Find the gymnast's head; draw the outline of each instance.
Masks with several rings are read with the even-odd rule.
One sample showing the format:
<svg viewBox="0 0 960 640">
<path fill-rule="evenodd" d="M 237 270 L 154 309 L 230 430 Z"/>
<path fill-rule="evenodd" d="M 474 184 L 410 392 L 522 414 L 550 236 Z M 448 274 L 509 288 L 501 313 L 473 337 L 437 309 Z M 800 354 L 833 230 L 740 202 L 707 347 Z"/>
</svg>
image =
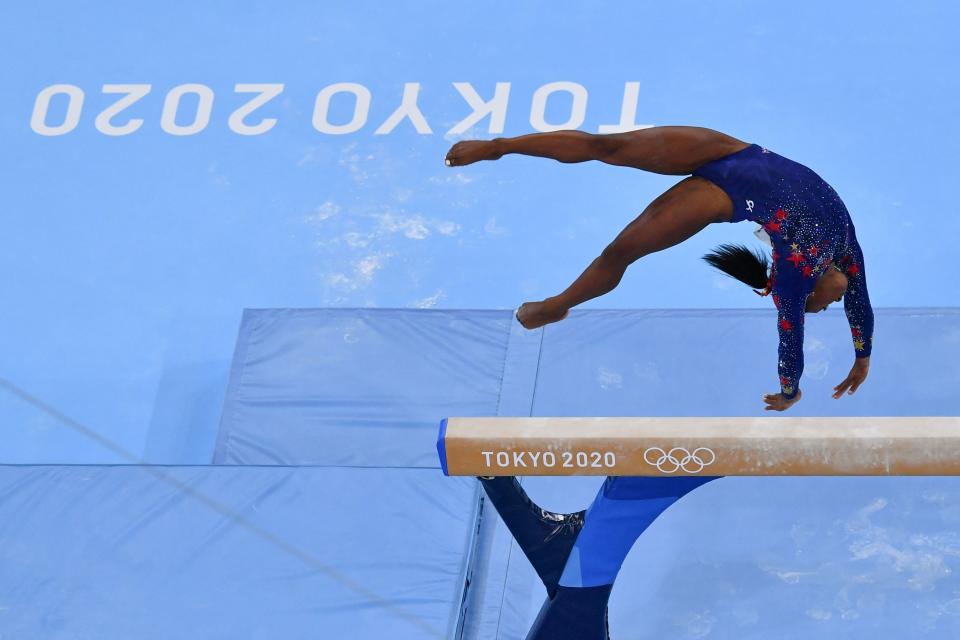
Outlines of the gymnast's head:
<svg viewBox="0 0 960 640">
<path fill-rule="evenodd" d="M 744 245 L 722 244 L 712 252 L 702 257 L 706 262 L 730 276 L 750 286 L 759 292 L 767 293 L 769 260 L 765 254 L 759 251 L 752 251 Z M 819 277 L 812 292 L 805 300 L 805 311 L 809 313 L 817 313 L 826 309 L 834 302 L 839 302 L 847 290 L 847 276 L 832 264 Z"/>
<path fill-rule="evenodd" d="M 831 264 L 819 277 L 811 294 L 807 297 L 805 307 L 806 312 L 817 313 L 826 309 L 834 302 L 840 302 L 847 289 L 848 281 L 847 276 L 835 266 Z"/>
</svg>

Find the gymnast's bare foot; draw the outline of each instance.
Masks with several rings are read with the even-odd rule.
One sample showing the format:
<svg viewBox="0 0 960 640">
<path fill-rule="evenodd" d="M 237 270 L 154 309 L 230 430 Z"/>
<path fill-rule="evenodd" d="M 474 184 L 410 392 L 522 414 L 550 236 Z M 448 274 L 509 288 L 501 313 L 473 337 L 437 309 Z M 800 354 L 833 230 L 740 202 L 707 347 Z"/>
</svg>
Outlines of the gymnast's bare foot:
<svg viewBox="0 0 960 640">
<path fill-rule="evenodd" d="M 567 316 L 569 309 L 564 308 L 551 301 L 551 299 L 538 302 L 526 302 L 520 305 L 516 314 L 517 319 L 524 328 L 532 330 L 550 323 L 556 322 L 563 319 Z"/>
<path fill-rule="evenodd" d="M 465 140 L 455 143 L 448 152 L 445 158 L 445 164 L 448 166 L 463 166 L 471 164 L 478 161 L 487 160 L 496 160 L 502 157 L 503 153 L 498 147 L 496 141 L 492 140 Z"/>
</svg>

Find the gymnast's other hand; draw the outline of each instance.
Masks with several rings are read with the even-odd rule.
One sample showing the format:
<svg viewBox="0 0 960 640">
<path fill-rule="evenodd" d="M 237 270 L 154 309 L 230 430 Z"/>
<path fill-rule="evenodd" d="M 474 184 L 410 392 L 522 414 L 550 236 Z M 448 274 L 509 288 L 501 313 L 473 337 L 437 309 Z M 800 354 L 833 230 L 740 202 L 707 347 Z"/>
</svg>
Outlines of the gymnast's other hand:
<svg viewBox="0 0 960 640">
<path fill-rule="evenodd" d="M 841 383 L 834 387 L 833 399 L 839 399 L 845 391 L 849 394 L 853 394 L 865 380 L 868 374 L 870 362 L 870 357 L 856 358 L 855 362 L 848 375 Z"/>
<path fill-rule="evenodd" d="M 465 166 L 481 160 L 496 160 L 503 156 L 503 152 L 496 140 L 466 140 L 460 141 L 453 145 L 447 153 L 445 159 L 446 166 Z"/>
<path fill-rule="evenodd" d="M 784 411 L 798 402 L 802 396 L 802 392 L 798 389 L 796 395 L 791 399 L 787 399 L 782 393 L 770 394 L 765 395 L 763 399 L 767 406 L 766 406 L 765 410 Z"/>
</svg>

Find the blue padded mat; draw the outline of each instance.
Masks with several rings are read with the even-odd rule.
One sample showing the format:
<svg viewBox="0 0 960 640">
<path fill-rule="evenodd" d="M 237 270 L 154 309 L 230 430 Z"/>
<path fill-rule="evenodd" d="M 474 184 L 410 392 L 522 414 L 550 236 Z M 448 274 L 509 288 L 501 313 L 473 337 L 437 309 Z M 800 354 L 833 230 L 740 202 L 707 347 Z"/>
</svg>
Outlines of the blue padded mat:
<svg viewBox="0 0 960 640">
<path fill-rule="evenodd" d="M 224 462 L 411 464 L 439 467 L 434 446 L 440 417 L 454 415 L 764 415 L 761 394 L 777 390 L 775 315 L 764 310 L 574 310 L 566 321 L 532 332 L 521 330 L 509 311 L 317 310 L 261 310 L 245 314 L 222 422 L 217 459 Z M 615 638 L 691 637 L 746 638 L 797 632 L 833 639 L 895 627 L 910 619 L 900 607 L 885 619 L 881 602 L 894 601 L 924 612 L 916 637 L 945 638 L 960 630 L 954 576 L 960 568 L 955 535 L 960 499 L 956 479 L 727 479 L 696 491 L 669 510 L 637 543 L 638 550 L 629 556 L 611 598 L 611 628 Z M 808 318 L 803 399 L 789 415 L 957 415 L 960 374 L 960 309 L 878 309 L 876 349 L 869 378 L 856 395 L 834 400 L 829 394 L 853 364 L 853 351 L 843 312 L 837 309 Z M 542 601 L 544 589 L 496 516 L 487 510 L 481 524 L 473 578 L 467 594 L 464 639 L 522 640 Z M 527 478 L 524 483 L 534 498 L 553 511 L 576 511 L 589 504 L 602 478 Z"/>
<path fill-rule="evenodd" d="M 215 459 L 219 463 L 262 464 L 337 464 L 379 466 L 437 466 L 435 449 L 436 431 L 441 415 L 492 415 L 497 409 L 511 314 L 495 311 L 380 310 L 319 309 L 315 310 L 249 310 L 244 313 L 223 412 Z"/>
<path fill-rule="evenodd" d="M 383 466 L 439 466 L 434 448 L 440 417 L 462 415 L 746 415 L 764 415 L 763 394 L 778 391 L 776 315 L 764 310 L 574 310 L 567 320 L 534 332 L 519 331 L 510 311 L 308 309 L 247 311 L 242 322 L 215 455 L 216 462 L 247 464 L 341 464 Z M 960 386 L 960 309 L 877 309 L 874 365 L 869 380 L 856 395 L 833 400 L 831 388 L 845 378 L 855 357 L 843 310 L 833 309 L 807 318 L 802 401 L 791 409 L 790 415 L 951 415 L 957 411 L 957 390 Z"/>
<path fill-rule="evenodd" d="M 427 470 L 262 467 L 0 466 L 0 638 L 21 640 L 164 639 L 376 638 L 388 628 L 391 639 L 450 638 L 457 620 L 455 603 L 462 592 L 467 549 L 471 546 L 476 483 L 473 479 L 449 479 Z"/>
</svg>

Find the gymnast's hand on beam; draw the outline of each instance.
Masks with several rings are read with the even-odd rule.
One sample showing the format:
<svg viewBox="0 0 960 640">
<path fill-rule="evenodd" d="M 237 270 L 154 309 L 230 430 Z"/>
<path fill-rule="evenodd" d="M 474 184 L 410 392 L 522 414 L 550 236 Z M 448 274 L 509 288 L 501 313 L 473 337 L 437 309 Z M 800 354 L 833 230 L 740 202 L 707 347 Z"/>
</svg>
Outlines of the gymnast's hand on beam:
<svg viewBox="0 0 960 640">
<path fill-rule="evenodd" d="M 787 399 L 782 393 L 770 394 L 765 395 L 763 399 L 767 405 L 765 409 L 766 410 L 784 411 L 800 400 L 803 392 L 798 389 L 797 394 L 791 399 Z"/>
<path fill-rule="evenodd" d="M 446 155 L 444 163 L 448 166 L 461 166 L 468 165 L 481 160 L 495 160 L 500 158 L 503 154 L 495 140 L 486 141 L 482 140 L 466 140 L 460 141 L 453 145 Z"/>
<path fill-rule="evenodd" d="M 845 391 L 849 394 L 853 394 L 865 380 L 868 374 L 870 361 L 870 357 L 856 358 L 855 362 L 848 375 L 840 384 L 834 387 L 833 399 L 839 399 Z"/>
</svg>

